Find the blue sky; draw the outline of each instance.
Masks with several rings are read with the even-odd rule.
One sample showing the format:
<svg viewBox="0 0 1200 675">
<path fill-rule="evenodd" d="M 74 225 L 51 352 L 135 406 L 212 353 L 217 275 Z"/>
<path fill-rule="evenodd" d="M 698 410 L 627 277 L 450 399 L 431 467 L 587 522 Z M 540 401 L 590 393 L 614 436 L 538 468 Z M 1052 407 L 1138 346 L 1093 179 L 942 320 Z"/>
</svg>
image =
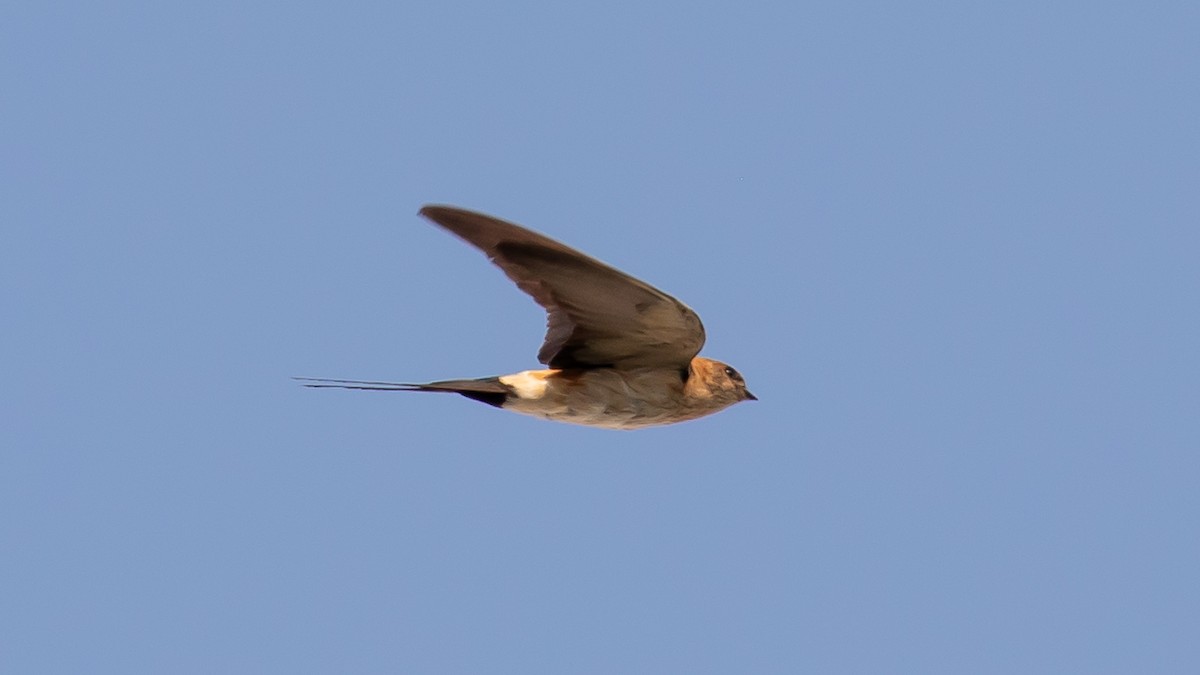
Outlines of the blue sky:
<svg viewBox="0 0 1200 675">
<path fill-rule="evenodd" d="M 34 673 L 504 672 L 509 673 L 821 672 L 832 673 L 1193 672 L 1199 659 L 1200 313 L 1199 13 L 1193 3 L 657 3 L 604 7 L 557 3 L 13 4 L 0 11 L 3 376 L 0 469 L 0 671 Z M 303 390 L 291 375 L 412 381 L 489 375 L 535 367 L 543 314 L 476 252 L 415 216 L 431 201 L 482 210 L 541 230 L 675 294 L 701 313 L 709 332 L 705 354 L 737 365 L 761 400 L 685 425 L 627 433 L 546 424 L 455 397 Z"/>
</svg>

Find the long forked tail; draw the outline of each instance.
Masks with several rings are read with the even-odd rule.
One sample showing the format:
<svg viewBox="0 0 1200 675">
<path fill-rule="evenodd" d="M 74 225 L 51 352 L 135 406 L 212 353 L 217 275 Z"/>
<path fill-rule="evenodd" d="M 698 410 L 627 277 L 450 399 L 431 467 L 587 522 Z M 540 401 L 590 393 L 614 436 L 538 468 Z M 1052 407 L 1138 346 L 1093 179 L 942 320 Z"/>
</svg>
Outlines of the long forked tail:
<svg viewBox="0 0 1200 675">
<path fill-rule="evenodd" d="M 394 391 L 410 391 L 456 393 L 471 399 L 483 402 L 500 408 L 512 391 L 495 377 L 490 378 L 441 381 L 421 384 L 315 378 L 295 377 L 303 386 L 313 388 L 337 388 L 361 390 Z"/>
<path fill-rule="evenodd" d="M 370 390 L 401 391 L 422 391 L 422 385 L 418 384 L 369 381 L 299 377 L 292 377 L 306 387 L 315 388 L 336 388 Z"/>
</svg>

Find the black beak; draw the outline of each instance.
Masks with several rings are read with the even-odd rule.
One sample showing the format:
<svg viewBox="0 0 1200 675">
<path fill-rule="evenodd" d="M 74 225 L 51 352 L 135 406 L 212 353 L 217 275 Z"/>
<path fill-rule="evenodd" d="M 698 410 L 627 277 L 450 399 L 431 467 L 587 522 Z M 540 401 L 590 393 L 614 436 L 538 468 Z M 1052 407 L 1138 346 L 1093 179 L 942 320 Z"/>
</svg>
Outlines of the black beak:
<svg viewBox="0 0 1200 675">
<path fill-rule="evenodd" d="M 748 390 L 744 390 L 744 399 L 749 400 L 757 401 L 759 399 Z"/>
</svg>

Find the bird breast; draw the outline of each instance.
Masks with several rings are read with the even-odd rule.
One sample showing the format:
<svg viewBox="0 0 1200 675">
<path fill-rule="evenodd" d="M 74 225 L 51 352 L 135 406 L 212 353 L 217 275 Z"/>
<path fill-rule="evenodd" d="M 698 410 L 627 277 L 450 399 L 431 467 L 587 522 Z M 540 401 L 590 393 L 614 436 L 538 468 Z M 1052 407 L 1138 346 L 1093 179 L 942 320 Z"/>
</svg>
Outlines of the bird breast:
<svg viewBox="0 0 1200 675">
<path fill-rule="evenodd" d="M 550 420 L 614 429 L 633 429 L 689 420 L 714 412 L 710 401 L 686 395 L 679 371 L 661 368 L 625 369 L 597 368 L 578 370 L 544 370 L 528 371 L 500 377 L 500 382 L 508 387 L 513 395 L 502 405 L 505 409 Z"/>
</svg>

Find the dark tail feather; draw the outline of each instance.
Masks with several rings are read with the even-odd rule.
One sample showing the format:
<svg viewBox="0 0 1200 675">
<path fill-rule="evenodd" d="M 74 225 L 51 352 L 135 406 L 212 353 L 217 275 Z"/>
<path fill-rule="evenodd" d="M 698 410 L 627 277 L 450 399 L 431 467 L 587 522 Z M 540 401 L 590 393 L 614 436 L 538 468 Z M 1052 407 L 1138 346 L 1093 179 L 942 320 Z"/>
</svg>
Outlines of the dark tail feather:
<svg viewBox="0 0 1200 675">
<path fill-rule="evenodd" d="M 501 407 L 511 391 L 496 378 L 441 381 L 423 384 L 314 378 L 295 377 L 303 386 L 313 388 L 338 388 L 360 390 L 395 391 L 412 391 L 458 393 L 468 398 Z"/>
<path fill-rule="evenodd" d="M 404 391 L 416 391 L 420 390 L 421 385 L 404 383 L 396 383 L 372 381 L 363 381 L 300 377 L 291 378 L 300 382 L 303 386 L 313 388 L 337 388 L 371 390 Z"/>
</svg>

